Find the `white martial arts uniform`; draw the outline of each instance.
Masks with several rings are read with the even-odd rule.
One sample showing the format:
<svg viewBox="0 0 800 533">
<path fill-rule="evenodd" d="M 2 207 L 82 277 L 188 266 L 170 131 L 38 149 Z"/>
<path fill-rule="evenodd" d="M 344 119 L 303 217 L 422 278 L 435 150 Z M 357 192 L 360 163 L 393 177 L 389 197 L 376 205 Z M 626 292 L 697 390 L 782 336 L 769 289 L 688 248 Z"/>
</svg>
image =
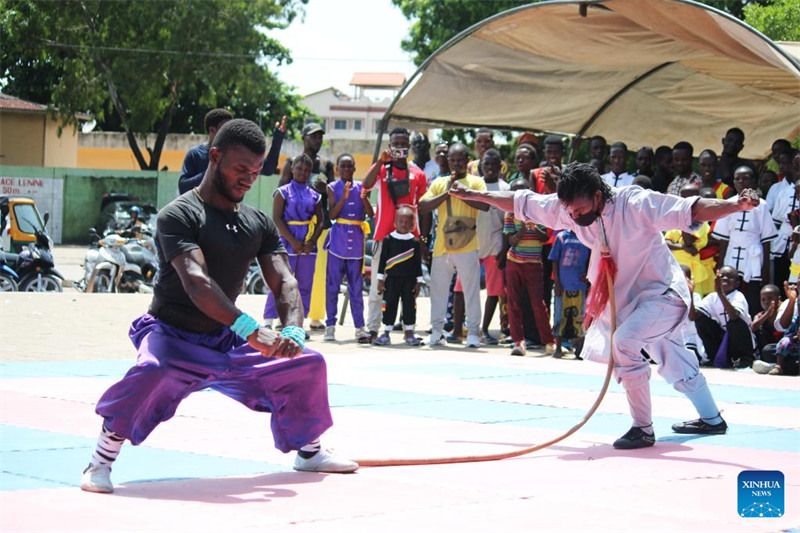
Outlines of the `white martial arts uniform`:
<svg viewBox="0 0 800 533">
<path fill-rule="evenodd" d="M 634 176 L 626 172 L 624 172 L 618 175 L 612 171 L 602 175 L 601 177 L 610 187 L 614 188 L 632 185 Z"/>
<path fill-rule="evenodd" d="M 784 195 L 785 190 L 793 187 L 793 184 L 785 178 L 780 181 L 773 184 L 767 193 L 766 202 L 770 211 L 773 212 L 778 201 L 778 198 Z"/>
<path fill-rule="evenodd" d="M 760 281 L 763 261 L 770 258 L 763 258 L 763 244 L 773 240 L 778 236 L 766 203 L 760 199 L 759 206 L 749 211 L 742 211 L 722 218 L 718 220 L 711 235 L 718 239 L 729 241 L 723 265 L 735 268 L 743 278 L 745 282 Z M 733 197 L 731 201 L 737 201 L 739 195 Z"/>
<path fill-rule="evenodd" d="M 709 359 L 706 353 L 704 345 L 699 336 L 695 323 L 691 320 L 687 320 L 683 323 L 682 332 L 687 349 L 695 353 L 701 363 L 706 363 Z M 703 298 L 697 293 L 693 291 L 692 296 L 694 305 L 697 310 Z"/>
<path fill-rule="evenodd" d="M 772 210 L 772 219 L 777 229 L 778 234 L 771 246 L 771 254 L 773 258 L 782 256 L 785 252 L 790 240 L 793 229 L 788 217 L 789 213 L 800 208 L 800 198 L 797 196 L 795 187 L 785 188 L 783 191 L 775 200 L 774 208 Z"/>
<path fill-rule="evenodd" d="M 697 357 L 686 348 L 682 332 L 684 322 L 688 320 L 689 290 L 682 270 L 667 246 L 662 232 L 675 228 L 691 232 L 700 226 L 692 222 L 692 207 L 698 197 L 686 198 L 649 191 L 636 186 L 613 189 L 613 198 L 605 204 L 601 214 L 605 227 L 611 254 L 618 268 L 614 289 L 616 307 L 617 327 L 614 337 L 615 378 L 625 387 L 635 427 L 644 427 L 650 424 L 651 415 L 649 385 L 650 365 L 640 352 L 643 348 L 658 364 L 658 373 L 677 390 L 687 394 L 702 417 L 712 424 L 718 423 L 718 409 L 714 403 L 704 377 L 700 372 Z M 594 282 L 598 270 L 602 240 L 600 223 L 596 221 L 587 227 L 581 226 L 574 221 L 556 195 L 538 195 L 530 191 L 518 191 L 514 198 L 514 216 L 520 220 L 533 221 L 551 227 L 572 230 L 582 242 L 592 250 L 588 278 Z M 587 330 L 582 357 L 603 363 L 608 360 L 611 323 L 610 304 Z"/>
</svg>

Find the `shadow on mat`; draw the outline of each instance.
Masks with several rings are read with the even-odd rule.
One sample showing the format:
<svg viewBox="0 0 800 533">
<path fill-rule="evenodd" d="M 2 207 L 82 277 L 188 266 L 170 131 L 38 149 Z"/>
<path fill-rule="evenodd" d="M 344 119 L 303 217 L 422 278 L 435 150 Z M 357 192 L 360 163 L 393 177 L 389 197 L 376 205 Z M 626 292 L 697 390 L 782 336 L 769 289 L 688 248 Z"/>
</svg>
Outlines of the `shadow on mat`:
<svg viewBox="0 0 800 533">
<path fill-rule="evenodd" d="M 653 447 L 631 450 L 617 450 L 611 444 L 599 443 L 587 448 L 576 448 L 564 446 L 553 446 L 548 449 L 560 452 L 567 452 L 563 454 L 559 454 L 556 458 L 567 461 L 597 460 L 622 457 L 636 459 L 656 459 L 691 463 L 733 466 L 743 469 L 759 470 L 759 467 L 708 458 L 688 457 L 684 454 L 695 452 L 695 448 L 674 441 L 658 440 Z"/>
<path fill-rule="evenodd" d="M 287 487 L 292 485 L 318 483 L 323 481 L 328 475 L 323 474 L 292 472 L 278 472 L 265 474 L 253 477 L 237 477 L 171 480 L 142 482 L 134 482 L 116 487 L 114 495 L 118 497 L 140 498 L 154 500 L 188 501 L 221 504 L 263 503 L 296 496 L 297 492 Z"/>
</svg>

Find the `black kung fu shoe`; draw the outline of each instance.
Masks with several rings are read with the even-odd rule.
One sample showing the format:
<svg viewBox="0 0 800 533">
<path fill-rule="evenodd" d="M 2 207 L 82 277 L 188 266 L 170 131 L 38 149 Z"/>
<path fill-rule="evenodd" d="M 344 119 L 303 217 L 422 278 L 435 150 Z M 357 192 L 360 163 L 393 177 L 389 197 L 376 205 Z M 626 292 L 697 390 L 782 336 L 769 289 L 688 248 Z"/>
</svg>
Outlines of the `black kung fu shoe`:
<svg viewBox="0 0 800 533">
<path fill-rule="evenodd" d="M 716 435 L 725 434 L 728 428 L 727 423 L 723 420 L 718 424 L 713 425 L 709 424 L 701 418 L 695 420 L 674 424 L 671 429 L 676 433 L 685 434 L 701 434 Z"/>
<path fill-rule="evenodd" d="M 628 432 L 613 443 L 613 447 L 617 449 L 636 449 L 654 446 L 656 439 L 654 434 L 648 434 L 638 427 L 632 427 Z"/>
</svg>

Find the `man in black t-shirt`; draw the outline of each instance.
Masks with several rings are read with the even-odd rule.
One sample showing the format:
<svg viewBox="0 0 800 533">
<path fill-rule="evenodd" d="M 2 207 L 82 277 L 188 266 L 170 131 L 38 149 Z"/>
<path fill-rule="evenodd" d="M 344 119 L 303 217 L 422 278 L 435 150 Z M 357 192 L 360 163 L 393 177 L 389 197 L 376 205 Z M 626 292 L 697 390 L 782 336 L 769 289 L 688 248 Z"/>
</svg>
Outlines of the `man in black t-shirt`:
<svg viewBox="0 0 800 533">
<path fill-rule="evenodd" d="M 211 387 L 256 411 L 270 412 L 275 446 L 282 451 L 299 450 L 294 465 L 295 470 L 323 472 L 353 472 L 359 465 L 320 448 L 319 436 L 333 424 L 328 403 L 325 359 L 318 353 L 304 349 L 303 309 L 296 281 L 289 270 L 287 257 L 272 219 L 241 202 L 262 169 L 266 144 L 263 133 L 250 120 L 230 120 L 218 132 L 209 152 L 209 166 L 200 185 L 171 202 L 159 213 L 156 238 L 160 265 L 150 311 L 133 322 L 129 335 L 138 352 L 137 364 L 102 396 L 95 411 L 105 419 L 94 455 L 83 475 L 81 489 L 93 492 L 113 492 L 110 469 L 125 439 L 139 445 L 159 423 L 172 417 L 180 402 L 191 393 Z M 285 327 L 280 334 L 262 327 L 234 305 L 251 262 L 257 257 L 267 284 L 276 295 L 278 312 Z"/>
</svg>

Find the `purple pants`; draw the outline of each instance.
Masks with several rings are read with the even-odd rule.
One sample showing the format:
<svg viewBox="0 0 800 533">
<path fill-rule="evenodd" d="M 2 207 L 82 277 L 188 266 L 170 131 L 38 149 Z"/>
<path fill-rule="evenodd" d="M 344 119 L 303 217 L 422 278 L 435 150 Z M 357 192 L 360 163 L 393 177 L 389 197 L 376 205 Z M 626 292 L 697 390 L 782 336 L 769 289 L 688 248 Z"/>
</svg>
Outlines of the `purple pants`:
<svg viewBox="0 0 800 533">
<path fill-rule="evenodd" d="M 288 258 L 290 269 L 292 273 L 297 281 L 304 312 L 304 317 L 307 317 L 310 307 L 311 297 L 317 254 L 305 254 L 303 255 L 289 255 Z M 264 315 L 264 319 L 274 319 L 279 318 L 277 312 L 275 298 L 271 290 L 269 291 L 265 308 Z"/>
<path fill-rule="evenodd" d="M 207 334 L 189 332 L 169 325 L 147 313 L 133 322 L 129 334 L 138 352 L 137 364 L 128 371 L 124 378 L 106 391 L 97 404 L 96 413 L 105 418 L 105 427 L 136 445 L 144 441 L 158 424 L 171 418 L 182 400 L 192 393 L 208 388 L 218 391 L 255 411 L 271 413 L 271 427 L 276 448 L 284 452 L 300 448 L 317 438 L 332 425 L 328 396 L 326 365 L 321 354 L 308 350 L 295 359 L 277 359 L 264 357 L 226 328 Z"/>
<path fill-rule="evenodd" d="M 337 318 L 337 306 L 341 280 L 346 274 L 350 307 L 355 327 L 364 328 L 363 280 L 362 271 L 363 259 L 343 259 L 334 255 L 329 252 L 327 262 L 326 289 L 326 311 L 327 317 L 326 326 L 335 326 Z"/>
</svg>

